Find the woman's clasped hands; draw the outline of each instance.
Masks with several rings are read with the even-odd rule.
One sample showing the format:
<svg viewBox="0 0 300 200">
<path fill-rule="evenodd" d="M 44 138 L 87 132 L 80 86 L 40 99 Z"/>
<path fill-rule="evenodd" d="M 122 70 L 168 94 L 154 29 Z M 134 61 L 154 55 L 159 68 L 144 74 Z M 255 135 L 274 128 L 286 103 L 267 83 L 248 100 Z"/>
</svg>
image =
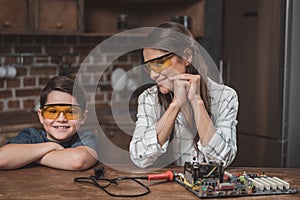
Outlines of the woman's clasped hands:
<svg viewBox="0 0 300 200">
<path fill-rule="evenodd" d="M 188 105 L 186 104 L 190 102 L 192 106 L 193 105 L 197 99 L 201 99 L 200 94 L 200 79 L 201 79 L 200 75 L 197 75 L 184 73 L 184 74 L 177 75 L 172 77 L 170 77 L 170 80 L 174 81 L 174 95 L 176 99 L 180 106 Z"/>
</svg>

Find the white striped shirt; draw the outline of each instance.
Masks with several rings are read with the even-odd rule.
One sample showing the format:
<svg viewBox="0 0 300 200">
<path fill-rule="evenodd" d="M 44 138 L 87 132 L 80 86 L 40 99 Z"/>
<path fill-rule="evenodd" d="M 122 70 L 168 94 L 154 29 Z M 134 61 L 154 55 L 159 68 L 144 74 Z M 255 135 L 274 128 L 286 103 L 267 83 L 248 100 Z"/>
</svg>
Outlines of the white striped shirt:
<svg viewBox="0 0 300 200">
<path fill-rule="evenodd" d="M 230 87 L 216 83 L 209 79 L 208 83 L 208 87 L 211 100 L 211 118 L 216 128 L 216 132 L 212 137 L 208 145 L 204 147 L 198 141 L 198 147 L 200 151 L 198 155 L 193 145 L 193 141 L 194 135 L 189 131 L 184 117 L 181 112 L 177 115 L 174 127 L 174 138 L 170 142 L 168 141 L 162 146 L 158 143 L 156 129 L 156 123 L 161 117 L 162 108 L 158 101 L 157 93 L 158 94 L 157 86 L 154 86 L 146 90 L 139 96 L 138 103 L 138 108 L 136 125 L 130 145 L 130 156 L 132 161 L 139 167 L 144 168 L 151 165 L 154 167 L 163 167 L 173 163 L 180 166 L 184 165 L 185 162 L 197 161 L 198 162 L 213 161 L 218 163 L 222 162 L 225 167 L 229 165 L 234 160 L 237 151 L 236 138 L 236 132 L 238 105 L 238 98 L 236 92 Z"/>
</svg>

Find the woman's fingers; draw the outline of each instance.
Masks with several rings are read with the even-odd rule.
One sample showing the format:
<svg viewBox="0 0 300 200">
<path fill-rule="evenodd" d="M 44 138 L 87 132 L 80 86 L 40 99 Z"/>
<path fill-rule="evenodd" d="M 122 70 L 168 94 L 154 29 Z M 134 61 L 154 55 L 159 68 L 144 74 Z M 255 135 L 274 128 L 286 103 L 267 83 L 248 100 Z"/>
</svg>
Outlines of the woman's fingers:
<svg viewBox="0 0 300 200">
<path fill-rule="evenodd" d="M 190 83 L 188 81 L 184 80 L 175 80 L 174 83 L 174 94 L 179 101 L 181 105 L 186 103 L 185 102 L 187 101 L 188 91 Z"/>
<path fill-rule="evenodd" d="M 184 87 L 185 89 L 188 100 L 193 101 L 200 93 L 200 75 L 188 74 L 182 74 L 172 77 L 172 79 L 174 82 L 175 89 L 176 87 Z M 180 84 L 184 84 L 183 86 L 179 86 L 179 82 Z M 177 81 L 177 86 L 175 84 Z"/>
<path fill-rule="evenodd" d="M 188 74 L 179 74 L 181 75 L 177 75 L 173 77 L 170 77 L 169 79 L 174 81 L 177 80 L 186 80 L 190 82 L 191 83 L 196 83 L 200 82 L 200 77 L 201 79 L 200 75 Z"/>
</svg>

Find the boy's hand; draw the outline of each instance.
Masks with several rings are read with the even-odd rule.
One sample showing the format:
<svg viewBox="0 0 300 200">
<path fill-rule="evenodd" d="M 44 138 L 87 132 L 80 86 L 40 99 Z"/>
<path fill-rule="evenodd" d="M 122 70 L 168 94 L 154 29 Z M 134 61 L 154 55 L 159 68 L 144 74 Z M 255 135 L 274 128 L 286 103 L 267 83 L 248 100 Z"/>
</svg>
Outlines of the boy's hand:
<svg viewBox="0 0 300 200">
<path fill-rule="evenodd" d="M 77 146 L 79 147 L 71 148 L 66 148 L 62 150 L 58 150 L 52 151 L 43 156 L 38 162 L 39 164 L 50 167 L 67 170 L 81 170 L 89 168 L 97 162 L 97 156 L 98 158 L 96 151 L 91 148 L 87 146 Z"/>
<path fill-rule="evenodd" d="M 54 150 L 62 150 L 65 148 L 59 144 L 55 142 L 50 142 L 48 143 L 52 143 Z"/>
<path fill-rule="evenodd" d="M 49 151 L 40 158 L 41 159 L 36 160 L 36 163 L 41 164 L 41 162 L 42 158 L 50 152 L 59 150 L 63 150 L 65 148 L 59 144 L 55 142 L 48 142 L 44 143 L 44 144 L 49 146 L 51 150 Z"/>
<path fill-rule="evenodd" d="M 14 169 L 19 168 L 36 161 L 39 160 L 49 153 L 64 149 L 62 146 L 57 143 L 53 142 L 44 142 L 46 143 L 24 144 L 13 144 L 13 143 L 5 145 L 6 146 L 1 147 L 0 152 L 0 169 Z"/>
</svg>

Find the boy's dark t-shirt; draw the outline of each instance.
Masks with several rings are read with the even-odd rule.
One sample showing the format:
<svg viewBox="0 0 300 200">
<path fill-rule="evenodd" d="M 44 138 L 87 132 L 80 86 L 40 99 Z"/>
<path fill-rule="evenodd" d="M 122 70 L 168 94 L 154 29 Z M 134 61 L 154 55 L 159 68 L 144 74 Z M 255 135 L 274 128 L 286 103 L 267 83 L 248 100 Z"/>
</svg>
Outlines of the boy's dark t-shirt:
<svg viewBox="0 0 300 200">
<path fill-rule="evenodd" d="M 90 132 L 87 131 L 83 132 L 75 133 L 69 140 L 62 142 L 58 142 L 50 140 L 46 137 L 46 132 L 43 130 L 39 130 L 32 128 L 27 128 L 23 130 L 16 136 L 17 137 L 12 138 L 7 141 L 7 144 L 11 143 L 20 144 L 32 144 L 48 142 L 55 142 L 59 144 L 65 148 L 74 148 L 80 146 L 87 146 L 93 149 L 97 152 L 98 152 L 98 142 L 96 136 Z"/>
</svg>

